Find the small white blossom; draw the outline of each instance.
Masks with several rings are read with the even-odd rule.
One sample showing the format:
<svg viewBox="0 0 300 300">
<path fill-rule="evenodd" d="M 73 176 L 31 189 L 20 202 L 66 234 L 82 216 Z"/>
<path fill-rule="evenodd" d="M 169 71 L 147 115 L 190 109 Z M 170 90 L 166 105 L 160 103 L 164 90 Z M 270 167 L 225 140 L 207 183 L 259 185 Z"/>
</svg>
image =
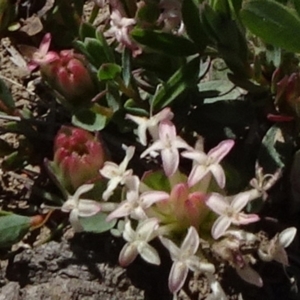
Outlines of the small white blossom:
<svg viewBox="0 0 300 300">
<path fill-rule="evenodd" d="M 159 128 L 159 139 L 155 141 L 152 145 L 141 154 L 141 158 L 142 158 L 154 151 L 160 151 L 162 159 L 163 166 L 165 173 L 168 177 L 172 176 L 178 168 L 179 162 L 179 153 L 178 149 L 183 148 L 188 149 L 192 149 L 181 137 L 177 136 L 175 127 L 173 123 L 168 120 L 165 120 L 160 123 Z"/>
<path fill-rule="evenodd" d="M 129 162 L 133 156 L 134 154 L 135 149 L 132 145 L 126 149 L 126 154 L 124 160 L 122 161 L 120 165 L 118 165 L 113 162 L 105 162 L 103 167 L 100 171 L 100 174 L 104 177 L 109 179 L 106 190 L 103 193 L 102 197 L 105 201 L 112 195 L 114 190 L 116 189 L 119 184 L 124 184 L 126 179 L 131 176 L 132 176 L 132 170 L 126 170 Z"/>
<path fill-rule="evenodd" d="M 190 227 L 186 236 L 182 243 L 180 248 L 174 243 L 170 240 L 164 237 L 160 237 L 162 244 L 169 250 L 173 264 L 170 272 L 169 279 L 169 288 L 172 293 L 177 293 L 183 286 L 187 276 L 189 270 L 203 272 L 214 273 L 215 269 L 214 265 L 205 262 L 201 262 L 199 257 L 195 256 L 200 243 L 200 239 L 196 230 L 194 227 Z"/>
<path fill-rule="evenodd" d="M 206 205 L 212 210 L 219 215 L 218 219 L 214 223 L 211 230 L 213 238 L 217 239 L 223 235 L 229 227 L 231 223 L 235 225 L 245 225 L 259 220 L 259 216 L 255 214 L 246 214 L 241 212 L 244 207 L 246 206 L 249 201 L 248 195 L 243 193 L 238 194 L 232 197 L 225 197 L 217 193 L 212 193 L 206 200 Z"/>
<path fill-rule="evenodd" d="M 293 241 L 296 234 L 297 230 L 295 227 L 291 227 L 284 230 L 280 233 L 275 236 L 268 244 L 263 247 L 260 247 L 258 251 L 258 255 L 262 260 L 267 261 L 275 260 L 282 264 L 287 266 L 288 264 L 288 258 L 287 254 L 285 250 L 292 242 Z"/>
<path fill-rule="evenodd" d="M 164 108 L 164 109 L 155 115 L 150 117 L 150 118 L 135 116 L 128 114 L 127 113 L 126 118 L 131 120 L 137 124 L 138 126 L 137 131 L 137 135 L 141 144 L 144 146 L 148 145 L 147 144 L 147 140 L 146 133 L 147 129 L 154 140 L 158 139 L 158 126 L 160 122 L 166 120 L 170 120 L 173 118 L 173 114 L 170 109 L 171 108 Z"/>
<path fill-rule="evenodd" d="M 139 223 L 135 232 L 132 228 L 129 220 L 126 222 L 123 234 L 123 238 L 127 241 L 120 253 L 119 257 L 119 261 L 120 265 L 124 267 L 128 265 L 140 254 L 143 259 L 147 262 L 152 264 L 159 265 L 160 263 L 160 259 L 157 251 L 147 243 L 157 236 L 158 224 L 158 220 L 154 218 L 149 218 Z"/>
<path fill-rule="evenodd" d="M 124 217 L 129 215 L 135 219 L 143 219 L 147 218 L 145 210 L 155 203 L 169 198 L 169 194 L 165 192 L 161 191 L 148 191 L 140 194 L 139 190 L 140 182 L 139 178 L 137 176 L 133 176 L 126 180 L 126 185 L 128 189 L 125 200 L 112 212 L 107 216 L 107 221 L 111 221 L 112 219 Z"/>
<path fill-rule="evenodd" d="M 73 228 L 77 232 L 83 231 L 83 228 L 79 221 L 79 217 L 88 217 L 92 216 L 96 214 L 100 211 L 101 207 L 99 203 L 93 200 L 85 199 L 81 199 L 80 196 L 85 193 L 91 190 L 95 186 L 92 184 L 86 184 L 79 187 L 73 195 L 69 195 L 67 201 L 62 205 L 61 210 L 64 212 L 70 213 L 69 220 Z"/>
<path fill-rule="evenodd" d="M 192 170 L 189 176 L 188 181 L 189 186 L 193 186 L 203 178 L 207 173 L 211 172 L 216 180 L 216 181 L 221 188 L 224 188 L 226 179 L 224 171 L 220 163 L 223 158 L 227 155 L 234 145 L 234 140 L 226 140 L 219 143 L 216 147 L 212 149 L 206 155 L 203 151 L 203 140 L 199 139 L 196 144 L 194 149 L 188 151 L 184 151 L 181 155 L 186 158 L 191 159 L 194 161 Z"/>
</svg>

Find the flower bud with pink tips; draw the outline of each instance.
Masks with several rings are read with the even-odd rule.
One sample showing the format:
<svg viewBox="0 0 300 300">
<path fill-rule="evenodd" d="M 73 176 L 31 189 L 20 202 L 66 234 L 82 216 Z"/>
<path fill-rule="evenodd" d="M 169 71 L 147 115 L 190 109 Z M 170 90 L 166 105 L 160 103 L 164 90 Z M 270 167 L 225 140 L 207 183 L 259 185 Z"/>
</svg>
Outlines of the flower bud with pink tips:
<svg viewBox="0 0 300 300">
<path fill-rule="evenodd" d="M 55 137 L 54 146 L 54 160 L 51 164 L 54 172 L 58 179 L 67 190 L 73 191 L 83 184 L 99 179 L 99 169 L 101 169 L 105 160 L 105 155 L 103 147 L 100 141 L 90 133 L 85 130 L 79 128 L 64 126 L 63 125 Z"/>
</svg>

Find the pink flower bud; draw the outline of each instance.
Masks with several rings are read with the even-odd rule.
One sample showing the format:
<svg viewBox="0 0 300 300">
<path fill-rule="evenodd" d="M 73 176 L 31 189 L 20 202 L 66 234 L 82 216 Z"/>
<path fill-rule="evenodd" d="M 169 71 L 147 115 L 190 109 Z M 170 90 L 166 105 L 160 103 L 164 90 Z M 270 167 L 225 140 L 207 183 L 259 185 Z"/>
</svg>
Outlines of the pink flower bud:
<svg viewBox="0 0 300 300">
<path fill-rule="evenodd" d="M 93 82 L 89 71 L 86 66 L 84 62 L 84 58 L 80 55 L 73 52 L 73 50 L 64 50 L 59 53 L 59 58 L 56 60 L 47 64 L 41 65 L 41 70 L 42 74 L 52 87 L 56 90 L 69 101 L 73 104 L 83 103 L 91 99 L 96 93 L 95 86 Z"/>
<path fill-rule="evenodd" d="M 103 166 L 105 158 L 103 147 L 100 141 L 95 138 L 92 134 L 82 129 L 64 126 L 58 132 L 54 142 L 54 167 L 56 175 L 66 189 L 73 191 L 83 184 L 96 180 L 99 176 L 99 171 Z"/>
</svg>

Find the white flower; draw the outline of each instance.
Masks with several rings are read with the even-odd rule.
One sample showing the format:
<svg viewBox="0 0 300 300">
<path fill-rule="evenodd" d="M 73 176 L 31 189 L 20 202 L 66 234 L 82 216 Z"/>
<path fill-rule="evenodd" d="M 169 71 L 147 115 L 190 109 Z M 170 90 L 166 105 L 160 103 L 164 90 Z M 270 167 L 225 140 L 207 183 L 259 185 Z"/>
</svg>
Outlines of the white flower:
<svg viewBox="0 0 300 300">
<path fill-rule="evenodd" d="M 101 207 L 99 203 L 93 200 L 85 199 L 81 199 L 80 196 L 85 193 L 91 190 L 95 186 L 92 184 L 86 184 L 79 187 L 73 195 L 69 195 L 67 201 L 62 205 L 61 210 L 64 212 L 70 213 L 69 220 L 73 228 L 77 232 L 83 231 L 83 228 L 79 221 L 79 217 L 88 217 L 92 216 L 96 214 L 100 211 Z"/>
<path fill-rule="evenodd" d="M 246 206 L 249 201 L 249 198 L 247 194 L 243 193 L 238 194 L 232 197 L 224 197 L 217 193 L 212 193 L 206 200 L 206 205 L 212 210 L 219 215 L 220 215 L 213 225 L 211 230 L 213 238 L 217 239 L 223 235 L 232 223 L 235 225 L 243 225 L 258 221 L 259 220 L 259 216 L 255 214 L 246 214 L 241 212 L 244 207 Z"/>
<path fill-rule="evenodd" d="M 165 173 L 168 177 L 172 176 L 178 168 L 179 162 L 179 154 L 178 149 L 182 148 L 189 149 L 191 148 L 181 137 L 177 136 L 175 127 L 173 123 L 168 120 L 165 120 L 160 123 L 159 128 L 159 139 L 155 141 L 152 145 L 141 154 L 141 158 L 142 158 L 154 151 L 160 151 L 162 159 L 163 166 Z"/>
<path fill-rule="evenodd" d="M 296 234 L 297 230 L 295 227 L 291 227 L 284 230 L 280 233 L 275 236 L 268 244 L 263 247 L 260 247 L 258 251 L 258 255 L 262 260 L 267 261 L 275 260 L 282 264 L 287 266 L 288 264 L 288 257 L 286 252 L 284 248 L 287 248 L 292 242 L 293 241 Z"/>
<path fill-rule="evenodd" d="M 127 167 L 129 162 L 133 156 L 134 154 L 135 149 L 132 145 L 126 149 L 126 154 L 124 160 L 120 163 L 122 164 L 118 165 L 112 162 L 106 162 L 104 163 L 104 167 L 100 170 L 100 174 L 104 177 L 109 179 L 106 190 L 104 191 L 102 196 L 103 200 L 107 200 L 113 193 L 113 192 L 119 184 L 124 184 L 126 179 L 131 176 L 132 176 L 132 170 L 126 170 Z"/>
<path fill-rule="evenodd" d="M 147 218 L 145 211 L 145 209 L 149 208 L 152 204 L 169 198 L 169 194 L 165 192 L 161 191 L 150 191 L 140 194 L 139 191 L 140 182 L 138 176 L 132 176 L 126 180 L 126 185 L 128 189 L 125 200 L 111 213 L 107 216 L 107 221 L 111 221 L 113 219 L 127 216 L 131 215 L 130 216 L 135 219 L 143 219 Z"/>
<path fill-rule="evenodd" d="M 129 220 L 126 222 L 123 234 L 123 238 L 127 241 L 120 253 L 119 257 L 119 261 L 120 265 L 125 267 L 135 260 L 138 254 L 147 262 L 152 264 L 159 265 L 160 263 L 160 259 L 158 254 L 156 250 L 151 246 L 147 243 L 157 236 L 158 220 L 154 218 L 150 218 L 143 221 L 139 223 L 135 232 L 132 228 Z"/>
<path fill-rule="evenodd" d="M 141 144 L 145 146 L 147 145 L 147 140 L 146 133 L 147 129 L 154 140 L 158 139 L 158 126 L 160 122 L 166 120 L 170 120 L 172 119 L 174 114 L 171 112 L 170 108 L 164 108 L 164 109 L 155 115 L 150 117 L 150 118 L 135 116 L 128 114 L 127 113 L 126 118 L 131 120 L 137 124 L 138 125 L 137 134 L 138 137 Z"/>
<path fill-rule="evenodd" d="M 196 253 L 200 243 L 200 240 L 197 232 L 194 227 L 190 227 L 186 236 L 182 243 L 180 248 L 175 245 L 172 241 L 164 237 L 160 237 L 162 244 L 169 250 L 173 264 L 170 272 L 169 279 L 169 288 L 172 293 L 177 293 L 183 286 L 187 276 L 189 270 L 196 271 L 214 273 L 215 269 L 213 265 L 205 262 L 201 262 L 199 258 L 194 254 Z"/>
<path fill-rule="evenodd" d="M 203 141 L 204 140 L 200 139 L 196 142 L 195 149 L 183 152 L 181 155 L 186 158 L 191 159 L 194 161 L 192 170 L 189 176 L 188 181 L 189 186 L 193 186 L 203 178 L 207 173 L 211 172 L 216 180 L 216 181 L 221 188 L 224 188 L 226 179 L 223 168 L 220 164 L 220 162 L 228 153 L 234 145 L 234 140 L 226 140 L 219 143 L 216 147 L 212 149 L 206 155 L 203 151 Z"/>
</svg>

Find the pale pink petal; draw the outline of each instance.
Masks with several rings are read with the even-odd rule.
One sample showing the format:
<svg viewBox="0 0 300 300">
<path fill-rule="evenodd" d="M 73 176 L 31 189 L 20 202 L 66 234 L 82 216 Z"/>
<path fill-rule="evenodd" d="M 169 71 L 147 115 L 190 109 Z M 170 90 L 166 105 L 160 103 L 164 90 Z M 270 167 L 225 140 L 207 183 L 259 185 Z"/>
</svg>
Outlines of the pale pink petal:
<svg viewBox="0 0 300 300">
<path fill-rule="evenodd" d="M 126 150 L 126 154 L 123 161 L 121 163 L 118 168 L 119 168 L 120 171 L 118 172 L 124 173 L 127 167 L 129 162 L 132 158 L 134 154 L 135 150 L 135 147 L 133 146 L 128 146 Z"/>
<path fill-rule="evenodd" d="M 236 225 L 246 225 L 251 223 L 256 222 L 260 220 L 259 216 L 255 214 L 249 214 L 239 213 L 237 217 L 238 218 L 232 218 L 232 223 Z"/>
<path fill-rule="evenodd" d="M 139 125 L 137 129 L 137 135 L 139 139 L 139 142 L 144 146 L 148 145 L 147 144 L 147 135 L 146 137 L 147 124 L 145 123 L 143 123 Z"/>
<path fill-rule="evenodd" d="M 138 247 L 138 251 L 142 258 L 147 262 L 151 264 L 159 265 L 160 263 L 160 259 L 157 251 L 153 247 L 146 243 L 139 243 Z"/>
<path fill-rule="evenodd" d="M 284 248 L 288 247 L 292 242 L 294 239 L 297 232 L 297 229 L 295 227 L 291 227 L 284 230 L 280 233 L 278 238 L 279 240 L 280 245 Z"/>
<path fill-rule="evenodd" d="M 289 265 L 288 258 L 287 254 L 284 248 L 280 247 L 281 248 L 277 249 L 276 253 L 274 255 L 273 259 L 282 264 L 285 266 L 288 266 Z"/>
<path fill-rule="evenodd" d="M 172 293 L 176 293 L 181 289 L 184 284 L 185 281 L 188 274 L 188 268 L 186 264 L 180 261 L 176 262 L 174 262 L 171 269 L 169 277 L 169 281 L 168 283 L 169 289 Z"/>
<path fill-rule="evenodd" d="M 158 140 L 156 141 L 139 156 L 142 158 L 143 158 L 149 154 L 154 151 L 159 151 L 163 149 L 164 149 L 165 146 L 164 145 L 161 140 Z"/>
<path fill-rule="evenodd" d="M 230 225 L 231 224 L 231 220 L 228 217 L 224 216 L 220 216 L 214 223 L 211 230 L 212 235 L 214 239 L 217 239 L 221 237 L 226 231 Z"/>
<path fill-rule="evenodd" d="M 149 218 L 151 219 L 147 219 L 139 224 L 137 227 L 136 231 L 138 234 L 140 239 L 141 239 L 144 241 L 149 241 L 156 235 L 156 231 L 158 228 L 158 220 L 155 218 Z"/>
<path fill-rule="evenodd" d="M 71 211 L 69 215 L 69 221 L 71 225 L 75 232 L 79 232 L 83 231 L 83 228 L 80 222 L 79 221 L 78 211 L 76 208 L 72 210 Z"/>
<path fill-rule="evenodd" d="M 166 238 L 160 237 L 160 240 L 162 244 L 163 244 L 165 248 L 167 248 L 170 253 L 171 259 L 173 260 L 177 260 L 179 258 L 180 254 L 180 250 L 175 243 L 170 240 Z"/>
<path fill-rule="evenodd" d="M 209 166 L 208 169 L 213 175 L 217 183 L 220 188 L 224 188 L 225 187 L 226 179 L 224 171 L 221 165 L 217 164 L 213 164 Z"/>
<path fill-rule="evenodd" d="M 195 256 L 191 256 L 191 257 L 187 259 L 186 263 L 187 263 L 188 268 L 194 272 L 198 272 L 213 273 L 215 272 L 215 268 L 213 264 L 204 262 L 201 262 L 199 257 Z"/>
<path fill-rule="evenodd" d="M 113 192 L 116 188 L 120 182 L 120 178 L 121 179 L 118 175 L 118 177 L 113 177 L 108 183 L 106 190 L 103 192 L 102 197 L 105 202 L 113 193 Z"/>
<path fill-rule="evenodd" d="M 93 200 L 81 199 L 80 200 L 78 206 L 78 215 L 81 217 L 88 217 L 92 216 L 96 214 L 101 210 L 101 204 Z"/>
<path fill-rule="evenodd" d="M 233 198 L 230 206 L 234 209 L 235 212 L 239 212 L 246 206 L 249 201 L 249 194 L 247 193 L 242 193 L 235 195 Z"/>
<path fill-rule="evenodd" d="M 153 117 L 157 123 L 165 120 L 170 120 L 172 119 L 174 115 L 169 107 L 166 107 L 154 116 Z"/>
<path fill-rule="evenodd" d="M 234 140 L 225 140 L 221 142 L 215 147 L 208 152 L 208 156 L 213 159 L 214 163 L 218 163 L 227 155 L 234 145 Z"/>
<path fill-rule="evenodd" d="M 51 35 L 50 33 L 46 33 L 43 38 L 40 44 L 39 48 L 39 52 L 41 56 L 45 56 L 47 54 L 50 47 L 51 41 Z"/>
<path fill-rule="evenodd" d="M 246 265 L 245 267 L 241 268 L 237 268 L 236 271 L 241 278 L 247 282 L 256 286 L 261 287 L 263 286 L 263 282 L 259 274 L 253 269 L 250 266 Z"/>
<path fill-rule="evenodd" d="M 94 185 L 95 184 L 86 184 L 82 185 L 78 188 L 73 196 L 73 198 L 77 200 L 78 199 L 79 199 L 81 195 L 93 189 Z"/>
<path fill-rule="evenodd" d="M 131 177 L 127 177 L 124 182 L 125 184 L 128 189 L 128 190 L 137 191 L 138 191 L 140 183 L 140 181 L 138 177 L 139 176 L 129 176 Z"/>
<path fill-rule="evenodd" d="M 125 244 L 121 251 L 119 255 L 119 263 L 122 267 L 126 267 L 127 266 L 134 261 L 138 254 L 138 252 L 135 244 L 130 243 L 126 243 L 128 244 Z"/>
<path fill-rule="evenodd" d="M 105 162 L 103 167 L 100 171 L 100 174 L 104 177 L 110 179 L 118 174 L 119 168 L 117 164 L 107 161 L 109 162 Z"/>
<path fill-rule="evenodd" d="M 109 222 L 113 220 L 114 219 L 124 217 L 130 215 L 133 210 L 134 206 L 134 203 L 126 201 L 125 201 L 119 205 L 116 209 L 107 216 L 106 221 Z"/>
<path fill-rule="evenodd" d="M 177 136 L 172 142 L 173 147 L 179 148 L 192 149 L 192 147 L 187 144 L 181 137 Z"/>
<path fill-rule="evenodd" d="M 164 171 L 167 177 L 168 176 L 169 177 L 173 175 L 176 171 L 178 167 L 179 163 L 179 154 L 177 149 L 168 148 L 161 150 L 161 154 Z"/>
<path fill-rule="evenodd" d="M 200 242 L 200 240 L 197 232 L 195 228 L 194 227 L 190 227 L 188 230 L 187 234 L 181 246 L 181 250 L 190 255 L 195 254 L 199 246 Z"/>
<path fill-rule="evenodd" d="M 206 200 L 206 205 L 217 214 L 221 215 L 225 214 L 226 210 L 229 208 L 229 204 L 222 195 L 221 195 L 217 193 L 213 193 L 209 195 Z"/>
<path fill-rule="evenodd" d="M 132 229 L 130 221 L 127 221 L 124 226 L 123 237 L 127 242 L 131 242 L 135 240 L 136 234 L 134 230 Z"/>
<path fill-rule="evenodd" d="M 185 151 L 181 153 L 182 157 L 184 157 L 195 161 L 199 164 L 205 164 L 205 163 L 207 160 L 207 155 L 203 152 L 204 153 L 197 151 Z"/>
<path fill-rule="evenodd" d="M 167 120 L 165 120 L 161 122 L 159 126 L 159 134 L 160 140 L 168 142 L 171 141 L 175 140 L 176 136 L 176 129 L 174 125 L 171 121 Z"/>
<path fill-rule="evenodd" d="M 195 165 L 192 169 L 191 173 L 189 174 L 188 183 L 189 186 L 193 186 L 194 185 L 198 182 L 205 177 L 205 176 L 209 171 L 207 167 L 203 165 Z"/>
<path fill-rule="evenodd" d="M 165 200 L 169 198 L 169 194 L 165 192 L 161 191 L 150 191 L 148 192 L 144 192 L 141 196 L 140 200 L 142 204 L 143 207 L 146 208 L 150 207 L 153 204 L 160 201 Z"/>
</svg>

